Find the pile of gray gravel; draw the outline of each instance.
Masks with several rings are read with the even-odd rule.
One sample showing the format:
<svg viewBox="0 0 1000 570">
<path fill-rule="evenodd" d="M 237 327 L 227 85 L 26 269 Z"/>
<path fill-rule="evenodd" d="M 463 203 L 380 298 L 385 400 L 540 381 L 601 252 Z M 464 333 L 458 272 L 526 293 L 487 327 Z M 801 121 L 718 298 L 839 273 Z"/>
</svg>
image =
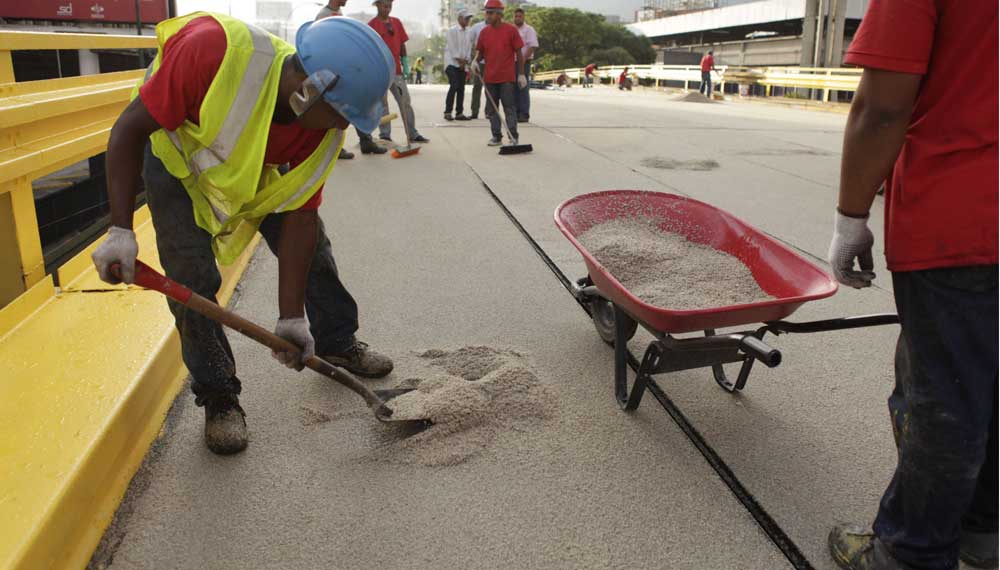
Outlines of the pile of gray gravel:
<svg viewBox="0 0 1000 570">
<path fill-rule="evenodd" d="M 689 241 L 682 235 L 661 229 L 664 225 L 663 219 L 651 216 L 639 216 L 611 220 L 595 225 L 578 236 L 578 240 L 606 269 L 634 295 L 645 302 L 658 307 L 676 310 L 694 310 L 765 301 L 773 298 L 761 289 L 746 266 L 738 258 L 707 246 Z"/>
</svg>

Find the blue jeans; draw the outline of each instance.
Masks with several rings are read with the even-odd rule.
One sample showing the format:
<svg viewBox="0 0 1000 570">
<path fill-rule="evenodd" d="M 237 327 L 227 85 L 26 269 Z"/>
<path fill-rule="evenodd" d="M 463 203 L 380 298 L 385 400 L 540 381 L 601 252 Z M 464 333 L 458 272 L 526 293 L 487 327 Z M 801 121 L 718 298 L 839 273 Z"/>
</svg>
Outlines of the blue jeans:
<svg viewBox="0 0 1000 570">
<path fill-rule="evenodd" d="M 221 278 L 211 246 L 211 236 L 195 223 L 192 203 L 181 181 L 173 177 L 146 145 L 143 176 L 147 199 L 157 237 L 157 245 L 161 263 L 168 277 L 190 288 L 195 292 L 213 301 L 221 285 Z M 354 344 L 354 334 L 358 328 L 358 309 L 355 301 L 340 281 L 330 243 L 320 219 L 315 252 L 307 281 L 306 309 L 318 355 L 342 353 Z M 181 339 L 182 357 L 192 377 L 191 387 L 199 407 L 208 399 L 228 394 L 239 394 L 242 386 L 237 378 L 234 357 L 221 325 L 171 300 L 167 300 Z M 276 253 L 281 234 L 282 214 L 271 214 L 264 219 L 259 230 L 272 252 Z"/>
<path fill-rule="evenodd" d="M 712 98 L 712 88 L 711 71 L 702 71 L 701 74 L 702 79 L 701 83 L 699 87 L 699 92 L 705 94 L 707 97 Z"/>
<path fill-rule="evenodd" d="M 998 361 L 998 294 L 997 265 L 893 273 L 893 283 L 902 328 L 895 355 L 896 386 L 888 402 L 898 449 L 898 467 L 882 499 L 874 527 L 875 533 L 900 562 L 920 569 L 941 570 L 956 568 L 961 528 L 978 532 L 998 531 L 997 412 Z"/>
<path fill-rule="evenodd" d="M 486 83 L 484 87 L 492 98 L 487 100 L 486 107 L 491 126 L 491 131 L 493 138 L 498 139 L 502 138 L 502 134 L 499 109 L 495 108 L 493 104 L 502 105 L 506 123 L 512 137 L 518 137 L 517 111 L 515 100 L 515 83 L 507 82 L 505 83 Z"/>
</svg>

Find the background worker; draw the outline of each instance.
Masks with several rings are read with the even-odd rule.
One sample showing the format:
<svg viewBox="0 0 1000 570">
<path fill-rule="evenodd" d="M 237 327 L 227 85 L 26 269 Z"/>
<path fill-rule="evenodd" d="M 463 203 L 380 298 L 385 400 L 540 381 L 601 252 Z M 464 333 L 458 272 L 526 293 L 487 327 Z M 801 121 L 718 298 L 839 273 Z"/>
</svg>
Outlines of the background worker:
<svg viewBox="0 0 1000 570">
<path fill-rule="evenodd" d="M 864 68 L 845 129 L 839 199 L 829 258 L 837 281 L 856 288 L 869 287 L 874 279 L 873 236 L 868 227 L 869 210 L 880 184 L 885 180 L 885 251 L 902 330 L 895 351 L 896 385 L 888 404 L 899 456 L 895 472 L 881 500 L 873 528 L 841 524 L 831 531 L 828 545 L 837 564 L 846 569 L 958 569 L 959 557 L 975 568 L 996 568 L 998 548 L 997 400 L 998 396 L 998 76 L 998 21 L 996 1 L 883 0 L 871 3 L 844 61 Z"/>
<path fill-rule="evenodd" d="M 502 134 L 498 109 L 494 106 L 502 103 L 512 145 L 518 145 L 517 112 L 515 97 L 515 82 L 523 89 L 527 87 L 527 80 L 523 73 L 521 49 L 523 42 L 515 26 L 503 21 L 503 5 L 501 0 L 487 0 L 485 4 L 487 26 L 480 33 L 476 48 L 477 52 L 474 61 L 482 57 L 485 61 L 485 67 L 482 71 L 484 86 L 492 97 L 492 101 L 487 101 L 487 108 L 493 111 L 489 114 L 492 136 L 488 146 L 498 146 L 502 144 Z M 473 72 L 480 73 L 478 65 L 473 62 Z"/>
<path fill-rule="evenodd" d="M 470 107 L 470 119 L 477 119 L 481 105 L 481 96 L 483 88 L 483 84 L 481 75 L 477 73 L 472 73 L 471 77 L 473 85 Z M 478 39 L 481 32 L 487 25 L 485 20 L 476 23 L 469 28 L 470 44 L 472 51 L 478 44 Z M 475 62 L 481 69 L 484 63 L 481 59 Z M 487 107 L 485 115 L 489 116 L 489 110 Z"/>
<path fill-rule="evenodd" d="M 396 101 L 401 115 L 405 118 L 407 142 L 418 142 L 425 143 L 430 141 L 418 133 L 415 124 L 415 117 L 405 77 L 409 74 L 409 63 L 405 45 L 409 38 L 401 21 L 390 15 L 392 8 L 392 0 L 374 0 L 373 5 L 377 7 L 378 14 L 367 23 L 379 34 L 389 49 L 396 63 L 395 75 L 389 89 Z M 379 125 L 380 140 L 391 141 L 391 122 Z M 384 112 L 388 113 L 388 95 L 383 95 L 382 104 Z"/>
<path fill-rule="evenodd" d="M 457 119 L 463 121 L 470 119 L 464 115 L 464 100 L 467 70 L 472 51 L 471 36 L 468 29 L 468 25 L 471 19 L 471 15 L 468 11 L 463 9 L 457 15 L 458 23 L 451 27 L 446 34 L 445 57 L 445 72 L 449 82 L 449 89 L 446 96 L 444 119 L 449 121 Z M 457 116 L 452 115 L 453 108 L 457 112 Z"/>
<path fill-rule="evenodd" d="M 620 75 L 618 79 L 618 86 L 619 90 L 626 90 L 631 91 L 633 86 L 632 80 L 629 76 L 628 72 L 629 68 L 626 66 L 623 71 Z"/>
<path fill-rule="evenodd" d="M 598 67 L 595 63 L 590 63 L 585 67 L 584 72 L 584 76 L 583 88 L 592 88 L 593 86 L 594 80 Z"/>
<path fill-rule="evenodd" d="M 515 89 L 518 112 L 518 122 L 527 123 L 530 119 L 530 91 L 531 67 L 535 52 L 539 45 L 536 30 L 525 22 L 525 10 L 519 7 L 514 12 L 514 24 L 517 28 L 524 44 L 521 50 L 523 64 L 524 68 L 523 73 L 527 80 L 527 87 L 521 88 L 518 84 Z"/>
<path fill-rule="evenodd" d="M 385 154 L 388 149 L 381 147 L 374 142 L 370 133 L 366 133 L 355 127 L 355 129 L 360 141 L 360 149 L 363 154 Z M 342 10 L 348 0 L 329 0 L 327 4 L 317 13 L 315 20 L 319 20 L 327 17 L 336 16 L 342 16 Z M 349 159 L 354 157 L 353 153 L 346 151 L 346 149 L 342 149 L 340 155 L 340 159 L 347 158 Z"/>
<path fill-rule="evenodd" d="M 299 354 L 278 353 L 274 356 L 288 366 L 298 367 L 314 353 L 359 375 L 381 377 L 392 370 L 392 362 L 357 340 L 357 305 L 340 280 L 329 242 L 317 212 L 324 181 L 332 170 L 349 121 L 363 129 L 373 129 L 378 120 L 378 101 L 392 77 L 391 56 L 376 34 L 363 24 L 344 18 L 328 18 L 299 28 L 295 48 L 259 29 L 228 16 L 199 12 L 158 23 L 159 53 L 148 76 L 110 131 L 107 174 L 112 226 L 92 257 L 101 279 L 112 284 L 119 281 L 110 268 L 119 263 L 121 280 L 132 284 L 138 247 L 132 227 L 136 188 L 141 174 L 156 234 L 160 261 L 168 277 L 213 300 L 222 282 L 216 261 L 226 264 L 236 260 L 258 230 L 278 259 L 278 319 L 274 333 L 302 348 Z M 197 405 L 206 407 L 205 442 L 214 453 L 239 453 L 247 445 L 247 427 L 238 399 L 241 389 L 230 344 L 219 324 L 169 300 L 181 339 L 182 357 L 190 373 Z M 289 163 L 293 167 L 287 175 L 278 175 L 277 166 Z"/>
<path fill-rule="evenodd" d="M 702 80 L 699 86 L 699 92 L 703 94 L 710 99 L 713 97 L 711 71 L 717 71 L 715 67 L 714 50 L 709 50 L 703 57 L 700 62 L 701 76 Z"/>
<path fill-rule="evenodd" d="M 423 73 L 424 61 L 423 57 L 417 57 L 413 65 L 414 80 L 415 84 L 419 85 L 423 83 Z"/>
</svg>

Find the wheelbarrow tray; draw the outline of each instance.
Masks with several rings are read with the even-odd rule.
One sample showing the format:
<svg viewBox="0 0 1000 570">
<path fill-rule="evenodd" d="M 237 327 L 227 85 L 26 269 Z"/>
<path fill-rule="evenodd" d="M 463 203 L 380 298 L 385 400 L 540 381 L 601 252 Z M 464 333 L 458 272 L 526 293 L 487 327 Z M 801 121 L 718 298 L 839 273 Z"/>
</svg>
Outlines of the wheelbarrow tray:
<svg viewBox="0 0 1000 570">
<path fill-rule="evenodd" d="M 601 293 L 640 323 L 658 332 L 675 333 L 701 331 L 780 320 L 790 315 L 805 302 L 832 296 L 837 290 L 837 285 L 826 272 L 802 258 L 785 245 L 723 210 L 693 199 L 665 193 L 629 190 L 610 190 L 580 195 L 564 202 L 555 210 L 555 224 L 583 256 L 591 279 Z M 639 299 L 617 280 L 578 240 L 579 236 L 595 225 L 618 218 L 653 217 L 662 219 L 661 230 L 682 235 L 690 241 L 708 246 L 736 257 L 748 268 L 760 287 L 774 299 L 753 303 L 692 310 L 681 310 L 654 306 Z"/>
</svg>

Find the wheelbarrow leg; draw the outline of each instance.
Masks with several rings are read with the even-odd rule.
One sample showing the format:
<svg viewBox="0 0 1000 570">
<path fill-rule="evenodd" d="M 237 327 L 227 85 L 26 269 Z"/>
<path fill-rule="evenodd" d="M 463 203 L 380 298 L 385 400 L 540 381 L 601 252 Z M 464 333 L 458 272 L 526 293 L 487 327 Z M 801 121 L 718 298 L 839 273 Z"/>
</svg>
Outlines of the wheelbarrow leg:
<svg viewBox="0 0 1000 570">
<path fill-rule="evenodd" d="M 615 360 L 614 370 L 615 376 L 615 398 L 624 410 L 628 399 L 628 367 L 627 362 L 628 354 L 626 325 L 623 312 L 616 303 L 614 304 L 615 326 L 615 340 L 614 344 Z"/>
</svg>

